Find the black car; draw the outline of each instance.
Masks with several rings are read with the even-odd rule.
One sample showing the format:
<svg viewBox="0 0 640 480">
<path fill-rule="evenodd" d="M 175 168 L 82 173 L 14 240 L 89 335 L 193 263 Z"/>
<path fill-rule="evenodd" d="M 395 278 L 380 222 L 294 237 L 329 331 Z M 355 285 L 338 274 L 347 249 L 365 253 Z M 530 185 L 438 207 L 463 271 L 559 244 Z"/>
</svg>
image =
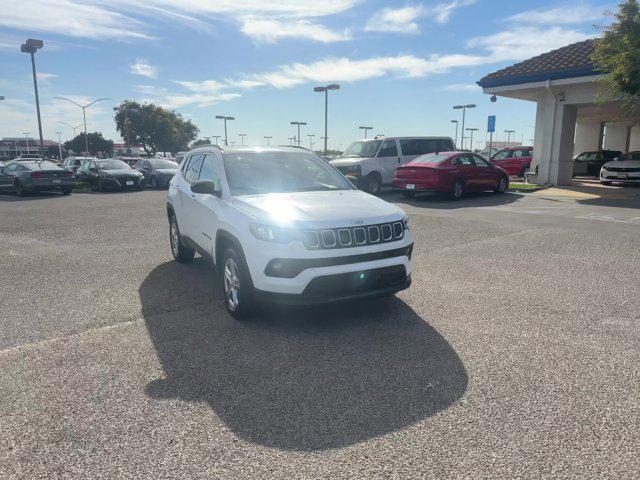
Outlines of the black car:
<svg viewBox="0 0 640 480">
<path fill-rule="evenodd" d="M 178 164 L 170 160 L 158 158 L 151 158 L 149 159 L 143 159 L 137 162 L 134 168 L 142 173 L 145 177 L 147 185 L 153 188 L 168 188 L 169 182 L 177 172 L 179 168 Z"/>
<path fill-rule="evenodd" d="M 574 158 L 573 176 L 582 175 L 598 176 L 603 165 L 623 155 L 622 151 L 606 150 L 602 150 L 600 151 L 596 151 L 582 152 Z"/>
<path fill-rule="evenodd" d="M 123 190 L 130 189 L 143 190 L 145 183 L 145 179 L 143 175 L 123 161 L 114 159 L 96 159 L 92 160 L 86 160 L 76 172 L 76 181 L 88 183 L 93 188 L 99 191 L 110 190 Z"/>
</svg>

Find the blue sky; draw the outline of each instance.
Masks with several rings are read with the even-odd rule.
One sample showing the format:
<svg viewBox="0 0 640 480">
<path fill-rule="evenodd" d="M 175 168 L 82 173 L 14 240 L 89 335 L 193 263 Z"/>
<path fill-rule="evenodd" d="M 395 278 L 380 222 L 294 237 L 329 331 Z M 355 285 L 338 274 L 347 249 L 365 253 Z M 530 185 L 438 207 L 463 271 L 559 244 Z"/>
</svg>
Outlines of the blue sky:
<svg viewBox="0 0 640 480">
<path fill-rule="evenodd" d="M 511 129 L 527 143 L 533 135 L 535 104 L 501 98 L 493 104 L 474 83 L 488 73 L 543 52 L 598 35 L 593 25 L 607 22 L 601 13 L 611 5 L 607 2 L 576 2 L 468 0 L 409 2 L 373 0 L 145 0 L 31 0 L 27 2 L 0 0 L 0 95 L 7 97 L 0 105 L 0 136 L 36 135 L 37 129 L 29 57 L 19 52 L 19 45 L 28 37 L 44 39 L 46 47 L 37 54 L 44 132 L 46 138 L 56 138 L 55 131 L 63 131 L 62 139 L 72 136 L 72 130 L 59 122 L 82 124 L 81 109 L 52 98 L 65 95 L 81 102 L 100 97 L 112 97 L 87 109 L 90 131 L 102 131 L 106 137 L 120 140 L 114 128 L 112 107 L 124 99 L 152 101 L 174 109 L 197 124 L 202 136 L 221 135 L 224 129 L 215 114 L 233 115 L 238 120 L 230 123 L 230 140 L 239 141 L 238 133 L 247 133 L 247 144 L 263 144 L 265 135 L 273 136 L 272 144 L 288 144 L 287 138 L 296 134 L 290 121 L 306 121 L 309 125 L 303 129 L 303 144 L 308 145 L 307 134 L 314 134 L 317 148 L 323 133 L 323 95 L 313 92 L 313 86 L 336 82 L 341 84 L 341 90 L 330 94 L 329 146 L 344 147 L 359 136 L 358 125 L 372 125 L 375 133 L 390 135 L 454 135 L 451 119 L 460 119 L 452 104 L 476 103 L 478 108 L 468 113 L 467 126 L 481 128 L 475 139 L 483 140 L 487 114 L 497 114 L 497 130 Z"/>
</svg>

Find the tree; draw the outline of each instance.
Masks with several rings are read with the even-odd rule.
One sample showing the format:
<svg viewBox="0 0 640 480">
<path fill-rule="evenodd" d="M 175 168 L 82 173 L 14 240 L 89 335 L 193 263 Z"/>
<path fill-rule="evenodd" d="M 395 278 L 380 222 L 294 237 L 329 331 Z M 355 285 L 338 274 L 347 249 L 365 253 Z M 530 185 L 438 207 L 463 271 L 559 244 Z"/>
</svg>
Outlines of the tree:
<svg viewBox="0 0 640 480">
<path fill-rule="evenodd" d="M 623 107 L 627 114 L 634 118 L 640 118 L 640 7 L 637 0 L 627 0 L 619 5 L 619 11 L 614 15 L 615 21 L 609 26 L 603 29 L 604 33 L 601 39 L 596 41 L 595 52 L 593 58 L 596 69 L 604 74 L 600 83 L 602 100 L 623 100 Z"/>
<path fill-rule="evenodd" d="M 211 143 L 211 141 L 210 140 L 205 138 L 206 139 L 199 139 L 193 142 L 191 146 L 191 148 L 195 148 L 199 146 L 206 145 L 210 145 Z"/>
<path fill-rule="evenodd" d="M 135 144 L 142 144 L 146 153 L 152 155 L 159 151 L 176 152 L 187 149 L 188 144 L 196 138 L 199 130 L 190 120 L 186 120 L 176 113 L 154 104 L 150 103 L 141 104 L 137 102 L 126 100 L 120 105 L 115 116 L 116 127 L 121 136 Z"/>
<path fill-rule="evenodd" d="M 90 155 L 95 155 L 99 152 L 104 152 L 108 155 L 111 156 L 113 152 L 113 141 L 104 138 L 100 132 L 87 133 L 89 152 Z M 84 132 L 64 143 L 64 148 L 67 150 L 71 150 L 76 153 L 85 152 L 85 136 Z"/>
</svg>

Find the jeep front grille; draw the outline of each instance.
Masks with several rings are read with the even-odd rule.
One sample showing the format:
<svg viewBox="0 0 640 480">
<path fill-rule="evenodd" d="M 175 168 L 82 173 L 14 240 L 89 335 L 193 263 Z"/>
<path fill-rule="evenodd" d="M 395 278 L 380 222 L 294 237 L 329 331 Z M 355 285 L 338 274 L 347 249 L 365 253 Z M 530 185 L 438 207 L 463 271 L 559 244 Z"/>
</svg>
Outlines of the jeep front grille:
<svg viewBox="0 0 640 480">
<path fill-rule="evenodd" d="M 309 249 L 322 249 L 345 248 L 378 244 L 391 242 L 399 240 L 404 237 L 404 224 L 400 221 L 395 222 L 364 226 L 338 228 L 332 229 L 306 230 L 303 233 L 305 246 Z"/>
</svg>

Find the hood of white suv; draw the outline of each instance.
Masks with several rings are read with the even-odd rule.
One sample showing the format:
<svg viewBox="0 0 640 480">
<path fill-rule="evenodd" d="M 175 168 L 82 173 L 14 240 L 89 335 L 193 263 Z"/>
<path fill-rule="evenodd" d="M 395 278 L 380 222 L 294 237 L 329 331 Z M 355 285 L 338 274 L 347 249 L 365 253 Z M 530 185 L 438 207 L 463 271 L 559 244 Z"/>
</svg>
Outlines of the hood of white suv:
<svg viewBox="0 0 640 480">
<path fill-rule="evenodd" d="M 339 158 L 328 162 L 335 167 L 344 166 L 348 166 L 360 163 L 366 160 L 370 160 L 375 157 L 351 157 L 347 158 Z"/>
<path fill-rule="evenodd" d="M 333 227 L 361 225 L 379 223 L 401 219 L 405 214 L 401 208 L 359 190 L 341 190 L 334 191 L 283 193 L 234 197 L 235 205 L 253 217 L 256 221 L 284 225 L 293 224 L 309 228 L 316 227 Z"/>
<path fill-rule="evenodd" d="M 630 168 L 640 168 L 640 160 L 622 160 L 618 161 L 614 161 L 608 162 L 602 167 L 607 167 Z"/>
</svg>

